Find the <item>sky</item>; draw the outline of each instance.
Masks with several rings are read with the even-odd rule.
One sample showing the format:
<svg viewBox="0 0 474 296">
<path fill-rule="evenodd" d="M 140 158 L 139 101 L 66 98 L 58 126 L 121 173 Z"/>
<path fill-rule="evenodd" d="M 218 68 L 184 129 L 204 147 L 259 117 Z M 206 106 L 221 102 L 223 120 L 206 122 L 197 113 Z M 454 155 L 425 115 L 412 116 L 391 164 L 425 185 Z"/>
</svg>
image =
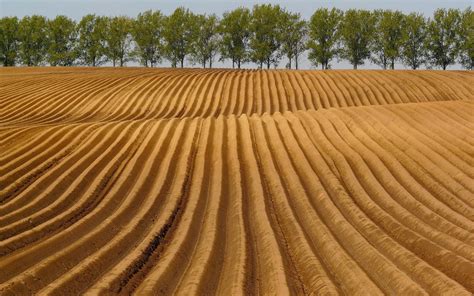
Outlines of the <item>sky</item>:
<svg viewBox="0 0 474 296">
<path fill-rule="evenodd" d="M 438 8 L 455 8 L 464 9 L 474 4 L 474 0 L 392 0 L 388 1 L 376 0 L 361 0 L 309 1 L 297 0 L 275 1 L 235 1 L 201 0 L 172 1 L 159 0 L 43 0 L 0 0 L 0 17 L 13 16 L 22 17 L 26 15 L 38 14 L 51 18 L 62 14 L 79 21 L 82 16 L 91 13 L 107 16 L 124 15 L 134 17 L 139 13 L 149 9 L 160 10 L 165 14 L 169 14 L 179 6 L 183 6 L 196 13 L 214 13 L 220 15 L 224 12 L 242 6 L 251 8 L 255 4 L 269 3 L 278 4 L 293 12 L 299 12 L 303 18 L 309 19 L 314 10 L 321 7 L 334 7 L 344 10 L 352 8 L 365 9 L 388 9 L 399 10 L 406 13 L 413 12 L 419 12 L 428 17 Z M 345 61 L 333 61 L 333 68 L 351 68 L 350 64 Z M 301 59 L 300 64 L 301 68 L 314 68 L 304 55 Z M 229 67 L 229 63 L 214 63 L 218 67 Z M 367 63 L 362 68 L 378 68 L 378 66 Z M 459 69 L 458 64 L 449 69 Z M 285 65 L 286 61 L 281 62 L 280 67 Z M 252 63 L 245 67 L 255 67 Z M 397 68 L 404 67 L 398 63 Z"/>
</svg>

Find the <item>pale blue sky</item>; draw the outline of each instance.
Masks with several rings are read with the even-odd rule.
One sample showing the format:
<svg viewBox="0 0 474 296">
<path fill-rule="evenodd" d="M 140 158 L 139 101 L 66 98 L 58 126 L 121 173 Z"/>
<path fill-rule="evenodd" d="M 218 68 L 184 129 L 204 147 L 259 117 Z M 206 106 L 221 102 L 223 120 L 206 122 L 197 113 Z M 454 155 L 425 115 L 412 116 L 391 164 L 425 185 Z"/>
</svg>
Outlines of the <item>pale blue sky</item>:
<svg viewBox="0 0 474 296">
<path fill-rule="evenodd" d="M 176 7 L 184 6 L 197 13 L 212 13 L 221 14 L 226 11 L 240 6 L 251 7 L 258 3 L 268 3 L 279 4 L 291 11 L 300 13 L 304 18 L 308 19 L 316 8 L 323 7 L 335 7 L 345 10 L 350 8 L 377 9 L 396 9 L 405 12 L 420 12 L 429 17 L 436 8 L 457 8 L 464 9 L 469 6 L 474 6 L 472 0 L 392 0 L 388 1 L 366 0 L 358 1 L 352 0 L 318 1 L 289 0 L 283 1 L 237 1 L 199 0 L 176 1 L 154 0 L 41 0 L 0 0 L 0 16 L 13 16 L 22 17 L 26 15 L 39 14 L 51 18 L 63 14 L 77 20 L 89 13 L 108 16 L 119 15 L 135 16 L 140 12 L 150 9 L 159 10 L 166 14 L 171 13 Z M 333 62 L 333 68 L 350 68 L 346 61 L 340 61 L 339 63 Z M 302 68 L 311 68 L 310 64 L 303 56 L 301 63 Z M 377 66 L 371 65 L 367 61 L 365 68 L 377 68 Z M 222 63 L 216 63 L 216 66 L 229 66 Z M 253 67 L 250 63 L 247 67 Z M 284 66 L 284 62 L 279 66 Z M 458 68 L 455 66 L 450 69 Z"/>
</svg>

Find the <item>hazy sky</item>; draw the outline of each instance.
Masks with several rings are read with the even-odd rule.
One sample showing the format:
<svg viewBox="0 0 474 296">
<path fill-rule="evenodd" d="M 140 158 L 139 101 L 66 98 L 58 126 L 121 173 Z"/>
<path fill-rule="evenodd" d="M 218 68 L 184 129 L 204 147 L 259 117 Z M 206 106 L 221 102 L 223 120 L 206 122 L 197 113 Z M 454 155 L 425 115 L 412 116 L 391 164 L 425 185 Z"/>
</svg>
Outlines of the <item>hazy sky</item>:
<svg viewBox="0 0 474 296">
<path fill-rule="evenodd" d="M 268 3 L 279 4 L 293 12 L 299 12 L 304 18 L 308 19 L 316 8 L 323 7 L 336 7 L 344 10 L 352 8 L 371 9 L 396 9 L 405 12 L 420 12 L 429 17 L 436 8 L 458 8 L 463 9 L 469 6 L 474 6 L 472 0 L 392 0 L 388 1 L 366 0 L 358 1 L 352 0 L 318 1 L 289 0 L 285 1 L 237 1 L 199 0 L 175 1 L 153 0 L 64 0 L 0 0 L 0 16 L 13 16 L 22 17 L 26 15 L 39 14 L 51 18 L 61 14 L 66 15 L 77 20 L 89 13 L 93 13 L 106 16 L 121 15 L 135 16 L 140 12 L 150 9 L 160 10 L 167 15 L 180 6 L 184 6 L 197 13 L 212 13 L 221 14 L 226 11 L 240 6 L 251 7 L 258 3 Z M 350 68 L 346 61 L 333 62 L 333 68 Z M 310 63 L 303 56 L 300 67 L 311 68 Z M 365 68 L 378 68 L 367 62 Z M 216 62 L 216 66 L 228 66 L 230 65 Z M 279 66 L 284 66 L 285 61 Z M 450 67 L 453 69 L 458 67 Z"/>
</svg>

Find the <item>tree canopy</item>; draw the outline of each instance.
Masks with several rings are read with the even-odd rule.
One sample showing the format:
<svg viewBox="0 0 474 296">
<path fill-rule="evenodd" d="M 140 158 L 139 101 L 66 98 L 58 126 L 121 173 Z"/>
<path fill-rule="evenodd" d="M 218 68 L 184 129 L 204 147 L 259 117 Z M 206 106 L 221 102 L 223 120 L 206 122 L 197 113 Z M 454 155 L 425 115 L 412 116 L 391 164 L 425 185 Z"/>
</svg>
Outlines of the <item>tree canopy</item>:
<svg viewBox="0 0 474 296">
<path fill-rule="evenodd" d="M 218 30 L 221 36 L 220 49 L 221 59 L 231 59 L 233 69 L 236 63 L 238 68 L 240 68 L 242 64 L 248 60 L 249 41 L 251 34 L 250 28 L 251 14 L 250 10 L 246 8 L 238 8 L 232 11 L 224 13 L 222 20 L 220 22 Z"/>
<path fill-rule="evenodd" d="M 0 62 L 5 66 L 14 66 L 17 57 L 18 41 L 18 26 L 19 26 L 17 17 L 5 17 L 0 20 Z"/>
<path fill-rule="evenodd" d="M 340 28 L 343 17 L 343 13 L 341 10 L 334 8 L 330 10 L 326 8 L 317 9 L 312 16 L 309 23 L 309 38 L 307 46 L 310 50 L 308 56 L 309 60 L 316 66 L 321 65 L 322 70 L 330 68 L 330 62 L 339 54 L 340 50 L 339 41 L 340 43 Z"/>
<path fill-rule="evenodd" d="M 425 39 L 426 43 L 428 62 L 433 66 L 440 67 L 444 70 L 450 65 L 455 63 L 458 52 L 459 37 L 458 35 L 461 19 L 459 11 L 454 9 L 439 9 L 434 12 L 433 18 L 429 20 L 427 28 L 428 38 Z"/>
<path fill-rule="evenodd" d="M 18 53 L 21 63 L 28 66 L 38 66 L 44 63 L 48 47 L 47 32 L 47 20 L 44 16 L 34 15 L 32 16 L 26 16 L 20 21 L 18 31 L 19 49 Z"/>
<path fill-rule="evenodd" d="M 368 61 L 385 69 L 394 69 L 396 64 L 401 63 L 406 67 L 417 69 L 421 67 L 446 69 L 456 63 L 467 69 L 474 69 L 474 17 L 470 6 L 464 10 L 454 9 L 437 9 L 430 18 L 418 13 L 405 14 L 396 10 L 376 10 L 372 11 L 356 9 L 343 10 L 318 8 L 307 22 L 299 13 L 294 13 L 278 5 L 258 4 L 251 9 L 240 7 L 223 13 L 222 17 L 214 14 L 197 14 L 184 7 L 179 7 L 168 16 L 157 10 L 147 10 L 132 18 L 127 16 L 100 16 L 90 13 L 76 21 L 61 14 L 51 20 L 39 15 L 25 16 L 21 19 L 9 16 L 0 18 L 0 65 L 11 66 L 18 64 L 29 66 L 39 66 L 43 65 L 60 66 L 86 65 L 94 67 L 103 65 L 124 66 L 130 61 L 137 62 L 146 67 L 154 67 L 166 60 L 174 67 L 192 65 L 213 68 L 215 60 L 223 61 L 230 60 L 232 67 L 240 68 L 246 63 L 253 62 L 260 68 L 280 67 L 286 64 L 286 68 L 299 68 L 301 58 L 306 56 L 313 66 L 329 70 L 333 61 L 348 60 L 355 70 Z"/>
<path fill-rule="evenodd" d="M 375 28 L 375 17 L 370 11 L 350 9 L 346 12 L 341 25 L 340 32 L 343 45 L 340 56 L 346 59 L 352 64 L 355 70 L 359 65 L 363 65 L 365 60 L 370 57 L 370 48 Z"/>
<path fill-rule="evenodd" d="M 74 65 L 79 55 L 77 47 L 78 41 L 78 34 L 76 26 L 76 22 L 65 16 L 61 15 L 48 22 L 47 35 L 48 44 L 47 59 L 52 66 L 70 66 Z"/>
<path fill-rule="evenodd" d="M 139 14 L 132 24 L 131 33 L 136 45 L 134 53 L 136 57 L 138 57 L 142 65 L 147 67 L 149 66 L 153 67 L 160 62 L 162 57 L 164 48 L 163 43 L 163 35 L 164 23 L 166 19 L 164 15 L 159 11 L 153 11 L 149 10 Z"/>
<path fill-rule="evenodd" d="M 271 65 L 277 65 L 281 58 L 281 53 L 279 50 L 282 43 L 282 26 L 284 13 L 282 9 L 279 5 L 261 4 L 263 5 L 255 5 L 252 11 L 252 17 L 250 25 L 251 30 L 250 47 L 251 60 L 258 64 L 261 69 L 264 63 L 266 65 L 268 70 Z"/>
<path fill-rule="evenodd" d="M 372 41 L 371 50 L 373 54 L 371 61 L 385 69 L 389 66 L 394 69 L 396 60 L 400 58 L 400 53 L 402 42 L 402 35 L 404 24 L 404 16 L 400 11 L 380 10 L 376 10 L 373 14 L 375 25 L 374 35 Z"/>
</svg>

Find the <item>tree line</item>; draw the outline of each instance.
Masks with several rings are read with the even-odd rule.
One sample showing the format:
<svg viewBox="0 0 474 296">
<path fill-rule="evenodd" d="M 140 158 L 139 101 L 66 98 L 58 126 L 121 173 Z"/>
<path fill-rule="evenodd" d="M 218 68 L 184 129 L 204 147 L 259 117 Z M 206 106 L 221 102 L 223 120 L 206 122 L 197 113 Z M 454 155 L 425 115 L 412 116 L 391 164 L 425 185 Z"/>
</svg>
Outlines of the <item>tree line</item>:
<svg viewBox="0 0 474 296">
<path fill-rule="evenodd" d="M 29 66 L 49 65 L 54 66 L 71 66 L 76 65 L 99 66 L 110 61 L 113 66 L 123 66 L 130 61 L 137 61 L 147 67 L 157 66 L 165 59 L 169 61 L 172 67 L 183 67 L 185 60 L 203 67 L 212 67 L 214 61 L 230 60 L 233 68 L 252 62 L 260 68 L 277 67 L 284 56 L 287 60 L 287 68 L 298 68 L 299 58 L 303 52 L 308 51 L 308 58 L 315 67 L 330 69 L 332 61 L 344 59 L 350 62 L 354 69 L 370 60 L 384 69 L 394 68 L 397 61 L 412 69 L 416 69 L 423 65 L 445 69 L 450 65 L 460 63 L 465 69 L 472 69 L 474 64 L 474 17 L 470 7 L 462 11 L 457 9 L 437 9 L 429 19 L 418 13 L 405 14 L 399 11 L 385 10 L 367 10 L 351 9 L 346 11 L 322 8 L 316 10 L 309 20 L 303 20 L 300 14 L 291 12 L 277 5 L 263 4 L 256 5 L 251 9 L 241 7 L 224 13 L 221 18 L 214 14 L 196 14 L 183 7 L 177 8 L 172 14 L 167 16 L 158 11 L 149 10 L 139 14 L 134 18 L 123 16 L 107 17 L 88 14 L 78 22 L 62 15 L 49 19 L 39 15 L 26 16 L 21 19 L 14 17 L 4 17 L 0 19 L 0 61 L 3 66 L 14 66 L 18 64 Z"/>
</svg>

